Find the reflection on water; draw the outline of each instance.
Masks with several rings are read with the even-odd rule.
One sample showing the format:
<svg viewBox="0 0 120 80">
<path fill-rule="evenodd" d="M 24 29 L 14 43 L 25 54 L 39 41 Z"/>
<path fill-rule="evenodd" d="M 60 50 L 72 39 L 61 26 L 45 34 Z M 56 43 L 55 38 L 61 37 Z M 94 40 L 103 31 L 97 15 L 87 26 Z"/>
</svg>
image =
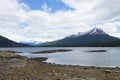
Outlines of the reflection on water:
<svg viewBox="0 0 120 80">
<path fill-rule="evenodd" d="M 61 48 L 55 47 L 39 47 L 35 48 L 0 48 L 0 50 L 14 50 L 20 52 L 25 52 L 20 54 L 21 55 L 23 55 L 29 57 L 46 57 L 49 59 L 45 62 L 51 63 L 62 64 L 74 65 L 89 66 L 94 66 L 109 67 L 114 67 L 119 66 L 120 68 L 120 48 L 114 47 L 115 48 L 111 47 L 64 47 L 66 48 L 62 47 L 64 48 L 60 47 Z M 62 52 L 60 53 L 61 52 L 50 54 L 30 54 L 30 52 L 33 52 L 46 50 L 50 50 L 53 49 L 71 49 L 74 51 L 68 52 Z M 89 50 L 107 50 L 107 52 L 95 52 L 97 53 L 86 52 L 84 52 Z"/>
</svg>

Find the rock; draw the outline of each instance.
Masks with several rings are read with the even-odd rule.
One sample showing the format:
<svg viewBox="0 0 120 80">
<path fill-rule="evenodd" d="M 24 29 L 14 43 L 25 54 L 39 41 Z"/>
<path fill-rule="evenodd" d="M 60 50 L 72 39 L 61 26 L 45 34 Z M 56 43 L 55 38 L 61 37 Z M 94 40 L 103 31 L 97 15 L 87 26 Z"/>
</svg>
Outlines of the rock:
<svg viewBox="0 0 120 80">
<path fill-rule="evenodd" d="M 74 79 L 70 79 L 73 80 L 98 80 L 95 78 L 72 78 Z"/>
<path fill-rule="evenodd" d="M 4 77 L 1 73 L 0 75 L 0 80 L 3 80 L 4 78 Z"/>
<path fill-rule="evenodd" d="M 10 59 L 6 65 L 8 65 L 13 68 L 14 67 L 25 67 L 27 63 L 26 59 L 13 58 L 11 59 Z"/>
<path fill-rule="evenodd" d="M 103 73 L 111 73 L 111 71 L 110 70 L 107 70 L 103 71 Z"/>
</svg>

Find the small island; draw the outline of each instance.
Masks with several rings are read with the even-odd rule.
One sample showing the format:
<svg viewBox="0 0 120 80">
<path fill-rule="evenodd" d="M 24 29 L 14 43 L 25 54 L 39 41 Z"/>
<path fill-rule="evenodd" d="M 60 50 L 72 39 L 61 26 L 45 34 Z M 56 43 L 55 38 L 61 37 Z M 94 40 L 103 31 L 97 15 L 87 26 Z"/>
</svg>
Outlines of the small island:
<svg viewBox="0 0 120 80">
<path fill-rule="evenodd" d="M 47 53 L 45 54 L 50 53 L 63 52 L 68 52 L 73 50 L 70 49 L 58 49 L 54 50 L 47 50 L 35 52 L 31 53 L 34 54 L 40 54 L 45 53 L 43 54 Z"/>
<path fill-rule="evenodd" d="M 84 51 L 87 52 L 107 52 L 107 50 L 90 50 L 88 51 Z"/>
</svg>

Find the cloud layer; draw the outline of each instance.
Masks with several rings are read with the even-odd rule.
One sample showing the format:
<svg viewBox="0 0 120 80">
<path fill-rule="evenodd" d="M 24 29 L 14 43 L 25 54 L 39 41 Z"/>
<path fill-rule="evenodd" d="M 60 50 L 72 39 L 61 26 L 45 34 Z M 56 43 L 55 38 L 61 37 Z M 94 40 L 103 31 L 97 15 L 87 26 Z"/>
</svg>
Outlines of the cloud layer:
<svg viewBox="0 0 120 80">
<path fill-rule="evenodd" d="M 31 40 L 40 41 L 50 41 L 62 38 L 69 35 L 79 32 L 87 31 L 88 30 L 93 28 L 94 27 L 99 27 L 106 31 L 108 33 L 114 36 L 120 37 L 119 35 L 120 33 L 120 28 L 119 30 L 120 24 L 120 4 L 119 6 L 120 0 L 57 0 L 57 2 L 61 1 L 62 2 L 66 5 L 73 8 L 75 10 L 58 10 L 57 12 L 53 13 L 50 12 L 52 8 L 47 5 L 46 3 L 42 5 L 43 10 L 31 10 L 30 7 L 21 0 L 1 0 L 0 5 L 0 35 L 6 36 L 7 37 L 15 41 Z"/>
</svg>

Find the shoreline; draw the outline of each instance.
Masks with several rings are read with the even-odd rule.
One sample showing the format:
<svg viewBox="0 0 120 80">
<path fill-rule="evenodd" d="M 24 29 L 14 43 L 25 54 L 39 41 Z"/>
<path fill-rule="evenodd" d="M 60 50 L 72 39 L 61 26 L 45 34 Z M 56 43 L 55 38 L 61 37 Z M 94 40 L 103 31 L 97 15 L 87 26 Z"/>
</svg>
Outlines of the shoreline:
<svg viewBox="0 0 120 80">
<path fill-rule="evenodd" d="M 100 66 L 89 66 L 85 65 L 87 66 L 78 65 L 66 64 L 60 64 L 52 63 L 44 62 L 49 58 L 45 57 L 38 57 L 40 58 L 37 57 L 35 58 L 30 58 L 28 59 L 36 60 L 40 60 L 41 62 L 41 63 L 54 65 L 58 66 L 56 65 L 61 66 L 59 65 L 64 66 L 73 66 L 74 68 L 74 66 L 78 67 L 82 67 L 85 68 L 83 67 L 93 68 L 97 68 L 97 69 L 101 68 L 106 69 L 104 68 L 109 69 L 120 69 L 120 67 L 119 66 L 111 67 L 106 67 L 102 66 L 104 67 Z"/>
<path fill-rule="evenodd" d="M 120 78 L 120 68 L 116 67 L 116 68 L 101 67 L 87 66 L 81 66 L 75 65 L 77 66 L 71 65 L 67 65 L 53 64 L 44 62 L 42 62 L 48 58 L 29 58 L 22 56 L 16 54 L 12 52 L 8 52 L 4 51 L 2 52 L 0 52 L 0 80 L 119 80 Z"/>
</svg>

